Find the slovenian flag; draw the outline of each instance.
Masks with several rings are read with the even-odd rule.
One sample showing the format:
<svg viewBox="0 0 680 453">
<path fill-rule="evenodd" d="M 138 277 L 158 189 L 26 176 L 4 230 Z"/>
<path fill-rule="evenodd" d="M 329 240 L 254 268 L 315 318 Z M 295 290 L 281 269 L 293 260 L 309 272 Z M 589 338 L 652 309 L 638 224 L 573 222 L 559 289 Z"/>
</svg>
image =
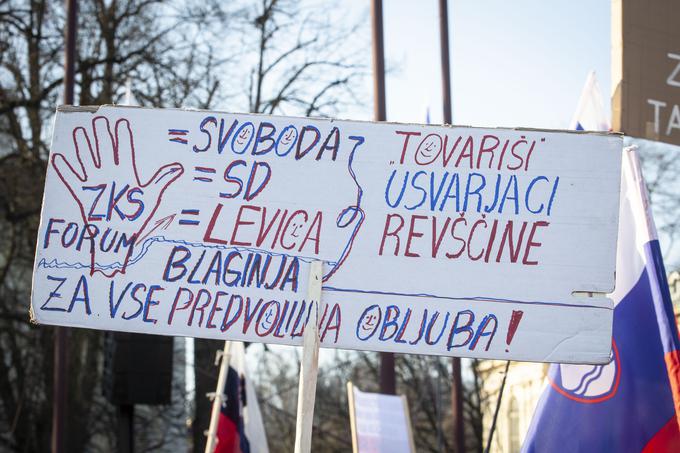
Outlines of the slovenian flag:
<svg viewBox="0 0 680 453">
<path fill-rule="evenodd" d="M 525 452 L 567 451 L 572 452 L 680 452 L 679 418 L 680 410 L 680 344 L 664 267 L 647 194 L 636 151 L 628 147 L 624 152 L 623 162 L 615 292 L 611 296 L 614 301 L 612 360 L 608 365 L 552 365 L 548 374 L 549 385 L 540 399 L 523 446 Z"/>
<path fill-rule="evenodd" d="M 214 453 L 268 453 L 268 447 L 261 415 L 254 387 L 247 377 L 244 347 L 242 342 L 232 342 L 230 348 L 230 360 L 224 392 L 226 399 L 221 408 L 217 430 L 217 442 Z"/>
</svg>

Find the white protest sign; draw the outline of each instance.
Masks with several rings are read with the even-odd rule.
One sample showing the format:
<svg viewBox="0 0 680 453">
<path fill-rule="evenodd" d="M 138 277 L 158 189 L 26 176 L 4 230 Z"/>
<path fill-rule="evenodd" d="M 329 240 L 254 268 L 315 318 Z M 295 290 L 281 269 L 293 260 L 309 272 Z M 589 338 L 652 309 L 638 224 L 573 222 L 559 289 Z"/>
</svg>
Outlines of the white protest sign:
<svg viewBox="0 0 680 453">
<path fill-rule="evenodd" d="M 622 137 L 610 134 L 431 126 L 104 106 L 99 108 L 61 108 L 56 115 L 34 270 L 32 313 L 38 323 L 124 331 L 300 345 L 311 304 L 305 299 L 310 262 L 323 260 L 323 289 L 319 325 L 322 347 L 527 360 L 600 363 L 608 361 L 611 343 L 612 302 L 603 295 L 613 290 L 614 280 Z"/>
<path fill-rule="evenodd" d="M 407 401 L 404 395 L 392 395 L 362 392 L 350 382 L 347 386 L 353 446 L 353 451 L 357 453 L 380 453 L 384 452 L 397 453 L 415 453 L 414 448 Z"/>
</svg>

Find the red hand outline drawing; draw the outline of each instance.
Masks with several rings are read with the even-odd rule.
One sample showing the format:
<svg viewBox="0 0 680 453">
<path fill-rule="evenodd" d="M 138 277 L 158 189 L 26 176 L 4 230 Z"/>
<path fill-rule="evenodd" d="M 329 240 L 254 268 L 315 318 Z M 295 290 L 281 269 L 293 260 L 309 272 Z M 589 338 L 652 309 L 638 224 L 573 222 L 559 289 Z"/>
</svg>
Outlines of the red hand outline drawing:
<svg viewBox="0 0 680 453">
<path fill-rule="evenodd" d="M 92 121 L 92 131 L 91 135 L 83 126 L 75 127 L 72 133 L 77 163 L 74 167 L 62 153 L 52 153 L 51 163 L 55 171 L 78 205 L 84 225 L 93 224 L 101 224 L 116 231 L 123 231 L 131 229 L 123 223 L 139 226 L 132 235 L 135 239 L 140 237 L 160 205 L 165 190 L 185 172 L 183 166 L 177 162 L 162 166 L 146 182 L 142 182 L 137 168 L 134 139 L 129 121 L 125 119 L 116 120 L 113 134 L 107 117 L 97 116 Z M 115 201 L 112 209 L 110 200 L 107 208 L 107 215 L 92 217 L 92 208 L 86 209 L 84 202 L 85 196 L 92 196 L 84 192 L 95 187 L 105 187 L 112 182 L 111 192 L 128 194 L 135 190 L 138 211 L 132 216 L 123 214 L 117 207 Z M 96 269 L 96 255 L 99 250 L 92 241 L 90 251 L 90 276 L 99 271 L 108 278 L 120 273 L 124 274 L 134 247 L 139 245 L 128 246 L 124 257 L 116 256 L 115 262 L 121 263 L 120 268 L 114 268 L 110 271 Z M 90 136 L 94 136 L 94 148 L 92 141 Z M 114 190 L 114 184 L 118 184 L 118 189 Z"/>
</svg>

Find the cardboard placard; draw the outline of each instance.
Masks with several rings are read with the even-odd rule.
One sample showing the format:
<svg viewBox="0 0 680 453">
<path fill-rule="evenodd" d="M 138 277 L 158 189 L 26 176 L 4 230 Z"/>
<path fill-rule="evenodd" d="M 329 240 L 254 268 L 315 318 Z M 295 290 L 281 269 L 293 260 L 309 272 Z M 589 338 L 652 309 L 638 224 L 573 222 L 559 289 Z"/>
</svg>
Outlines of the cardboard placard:
<svg viewBox="0 0 680 453">
<path fill-rule="evenodd" d="M 36 322 L 89 328 L 299 345 L 311 305 L 305 298 L 310 262 L 323 260 L 323 287 L 319 326 L 322 347 L 544 361 L 601 363 L 608 361 L 611 343 L 612 303 L 604 294 L 613 290 L 614 281 L 622 138 L 612 134 L 392 124 L 195 111 L 103 106 L 98 108 L 61 108 L 56 117 L 34 271 L 32 310 Z"/>
<path fill-rule="evenodd" d="M 673 0 L 659 0 L 652 2 L 641 0 L 612 0 L 612 130 L 623 132 L 627 135 L 680 145 L 680 29 L 677 25 L 680 18 L 680 4 Z"/>
<path fill-rule="evenodd" d="M 412 453 L 416 451 L 414 445 L 407 400 L 405 395 L 392 395 L 376 393 L 362 392 L 349 381 L 347 386 L 353 449 L 353 453 L 378 453 L 382 452 L 403 453 Z"/>
</svg>

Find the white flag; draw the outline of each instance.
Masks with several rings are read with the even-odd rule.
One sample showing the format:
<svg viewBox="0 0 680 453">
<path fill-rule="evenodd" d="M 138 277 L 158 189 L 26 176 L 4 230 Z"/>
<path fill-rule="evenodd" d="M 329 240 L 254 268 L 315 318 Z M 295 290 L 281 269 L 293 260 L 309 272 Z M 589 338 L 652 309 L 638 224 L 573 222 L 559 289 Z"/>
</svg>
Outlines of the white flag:
<svg viewBox="0 0 680 453">
<path fill-rule="evenodd" d="M 570 129 L 575 130 L 598 131 L 607 131 L 611 129 L 604 105 L 602 94 L 594 71 L 591 71 L 588 75 L 580 97 L 578 105 L 570 125 Z"/>
</svg>

